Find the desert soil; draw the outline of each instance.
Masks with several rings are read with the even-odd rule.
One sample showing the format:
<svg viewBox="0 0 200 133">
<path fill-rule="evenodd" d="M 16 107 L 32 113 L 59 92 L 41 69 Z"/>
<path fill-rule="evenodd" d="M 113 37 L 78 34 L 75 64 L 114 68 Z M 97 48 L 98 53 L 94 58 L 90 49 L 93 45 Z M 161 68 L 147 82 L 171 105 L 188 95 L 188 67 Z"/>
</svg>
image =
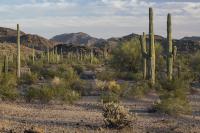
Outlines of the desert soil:
<svg viewBox="0 0 200 133">
<path fill-rule="evenodd" d="M 17 133 L 23 133 L 25 129 L 29 129 L 33 127 L 38 130 L 45 133 L 77 133 L 81 132 L 85 133 L 92 132 L 119 132 L 142 133 L 146 132 L 163 133 L 199 133 L 200 131 L 200 92 L 190 96 L 190 102 L 193 108 L 193 115 L 186 115 L 177 117 L 154 113 L 148 113 L 147 110 L 158 98 L 154 93 L 150 93 L 145 99 L 139 100 L 123 100 L 122 104 L 129 108 L 132 113 L 136 116 L 132 123 L 131 128 L 127 128 L 122 130 L 110 130 L 105 128 L 101 111 L 101 104 L 99 101 L 97 96 L 90 96 L 84 97 L 73 105 L 69 105 L 55 104 L 44 105 L 20 103 L 10 103 L 0 102 L 0 133 L 14 132 Z"/>
</svg>

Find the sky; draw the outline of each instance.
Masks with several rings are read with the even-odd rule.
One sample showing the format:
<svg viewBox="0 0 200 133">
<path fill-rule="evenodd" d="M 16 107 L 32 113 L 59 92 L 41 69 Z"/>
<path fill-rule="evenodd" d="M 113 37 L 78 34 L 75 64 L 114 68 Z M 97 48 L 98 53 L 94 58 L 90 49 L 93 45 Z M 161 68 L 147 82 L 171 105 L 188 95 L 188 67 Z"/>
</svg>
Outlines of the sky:
<svg viewBox="0 0 200 133">
<path fill-rule="evenodd" d="M 153 6 L 154 12 L 154 24 L 155 34 L 166 36 L 166 28 L 167 14 L 172 13 L 173 35 L 174 38 L 181 38 L 185 36 L 200 36 L 200 0 L 0 0 L 0 26 L 3 27 L 13 28 L 16 29 L 16 24 L 19 23 L 22 30 L 27 33 L 38 34 L 47 38 L 50 38 L 57 34 L 68 33 L 84 32 L 89 34 L 94 37 L 103 38 L 118 37 L 126 35 L 133 33 L 142 34 L 142 32 L 148 32 L 148 8 Z"/>
</svg>

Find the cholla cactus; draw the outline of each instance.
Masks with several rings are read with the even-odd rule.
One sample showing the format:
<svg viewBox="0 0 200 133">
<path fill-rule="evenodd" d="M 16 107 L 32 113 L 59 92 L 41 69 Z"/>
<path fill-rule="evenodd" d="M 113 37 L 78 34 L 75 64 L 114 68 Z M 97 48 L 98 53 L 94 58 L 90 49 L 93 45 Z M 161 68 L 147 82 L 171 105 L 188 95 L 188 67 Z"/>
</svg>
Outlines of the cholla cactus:
<svg viewBox="0 0 200 133">
<path fill-rule="evenodd" d="M 110 128 L 123 128 L 127 126 L 130 126 L 130 124 L 132 120 L 132 116 L 130 115 L 128 110 L 122 106 L 116 103 L 110 102 L 112 103 L 108 103 L 104 105 L 103 110 L 104 121 L 106 126 Z"/>
</svg>

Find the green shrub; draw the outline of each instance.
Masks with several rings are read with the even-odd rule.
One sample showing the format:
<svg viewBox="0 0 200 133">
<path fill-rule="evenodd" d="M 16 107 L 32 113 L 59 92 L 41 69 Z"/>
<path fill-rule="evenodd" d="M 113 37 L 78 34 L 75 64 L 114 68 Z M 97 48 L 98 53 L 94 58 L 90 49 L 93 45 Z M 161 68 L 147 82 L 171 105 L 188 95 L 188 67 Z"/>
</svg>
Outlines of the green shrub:
<svg viewBox="0 0 200 133">
<path fill-rule="evenodd" d="M 127 80 L 131 80 L 138 81 L 143 79 L 143 74 L 140 72 L 136 73 L 130 72 L 119 72 L 118 71 L 117 76 L 119 79 Z"/>
<path fill-rule="evenodd" d="M 82 65 L 73 65 L 74 70 L 78 73 L 77 74 L 81 75 L 80 74 L 84 71 L 85 67 Z"/>
<path fill-rule="evenodd" d="M 104 103 L 114 102 L 115 103 L 119 103 L 120 99 L 120 96 L 117 94 L 112 92 L 106 91 L 108 92 L 102 92 L 100 96 L 100 100 Z"/>
<path fill-rule="evenodd" d="M 128 90 L 129 91 L 126 91 L 124 95 L 125 95 L 126 98 L 142 98 L 151 90 L 152 90 L 150 86 L 149 82 L 145 81 L 141 81 L 141 82 L 134 83 Z"/>
<path fill-rule="evenodd" d="M 0 98 L 3 100 L 15 100 L 19 97 L 19 93 L 17 89 L 17 79 L 15 75 L 16 74 L 11 73 L 9 74 L 4 74 L 0 76 Z"/>
<path fill-rule="evenodd" d="M 115 72 L 113 71 L 107 70 L 105 70 L 96 74 L 98 80 L 105 81 L 111 81 L 116 79 L 116 77 L 117 77 Z"/>
<path fill-rule="evenodd" d="M 141 52 L 140 47 L 141 47 L 139 39 L 134 39 L 132 40 L 124 43 L 120 45 L 116 48 L 113 50 L 112 57 L 110 61 L 111 66 L 117 70 L 123 71 L 134 72 L 138 72 L 140 70 L 141 62 Z"/>
<path fill-rule="evenodd" d="M 52 68 L 42 68 L 40 71 L 40 75 L 47 79 L 53 78 L 57 75 L 57 71 L 55 70 L 50 69 Z"/>
<path fill-rule="evenodd" d="M 22 75 L 21 80 L 20 78 L 20 83 L 23 84 L 30 84 L 28 85 L 35 83 L 36 83 L 37 79 L 38 79 L 38 75 L 36 73 L 32 73 L 30 74 L 26 74 Z"/>
<path fill-rule="evenodd" d="M 125 127 L 130 126 L 132 120 L 132 116 L 130 115 L 128 110 L 123 106 L 120 105 L 116 103 L 110 102 L 112 103 L 108 103 L 104 105 L 103 110 L 103 114 L 105 125 L 110 128 L 115 128 L 120 129 Z"/>
<path fill-rule="evenodd" d="M 188 86 L 184 80 L 180 79 L 175 79 L 171 81 L 165 81 L 161 82 L 161 87 L 159 91 L 160 95 L 160 102 L 156 104 L 155 105 L 155 109 L 158 111 L 173 115 L 182 114 L 186 114 L 191 112 L 191 108 L 189 104 L 189 102 L 187 98 L 188 88 Z"/>
<path fill-rule="evenodd" d="M 30 87 L 25 94 L 25 98 L 27 102 L 39 101 L 43 103 L 48 103 L 52 100 L 57 100 L 61 102 L 69 103 L 73 103 L 74 101 L 79 99 L 80 97 L 79 93 L 75 92 L 77 91 L 72 90 L 69 88 L 62 86 L 58 86 L 54 87 L 50 86 L 43 86 L 41 87 Z"/>
</svg>

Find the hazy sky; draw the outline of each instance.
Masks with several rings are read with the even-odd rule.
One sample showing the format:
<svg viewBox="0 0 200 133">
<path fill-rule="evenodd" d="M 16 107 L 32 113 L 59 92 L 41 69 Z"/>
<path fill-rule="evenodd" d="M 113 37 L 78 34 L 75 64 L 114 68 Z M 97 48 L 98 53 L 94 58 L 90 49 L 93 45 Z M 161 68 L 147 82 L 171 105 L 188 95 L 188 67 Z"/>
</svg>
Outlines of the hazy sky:
<svg viewBox="0 0 200 133">
<path fill-rule="evenodd" d="M 148 32 L 148 7 L 153 7 L 155 14 L 154 20 L 155 24 L 155 34 L 160 34 L 164 36 L 166 35 L 166 19 L 167 13 L 172 13 L 173 33 L 174 38 L 179 38 L 185 36 L 200 36 L 200 0 L 0 0 L 0 26 L 5 27 L 15 28 L 17 23 L 21 24 L 21 29 L 27 33 L 32 33 L 41 35 L 45 37 L 50 38 L 56 34 L 76 32 L 85 32 L 93 36 L 97 37 L 108 38 L 114 36 L 116 37 L 126 35 L 132 33 L 142 33 L 143 31 Z"/>
</svg>

